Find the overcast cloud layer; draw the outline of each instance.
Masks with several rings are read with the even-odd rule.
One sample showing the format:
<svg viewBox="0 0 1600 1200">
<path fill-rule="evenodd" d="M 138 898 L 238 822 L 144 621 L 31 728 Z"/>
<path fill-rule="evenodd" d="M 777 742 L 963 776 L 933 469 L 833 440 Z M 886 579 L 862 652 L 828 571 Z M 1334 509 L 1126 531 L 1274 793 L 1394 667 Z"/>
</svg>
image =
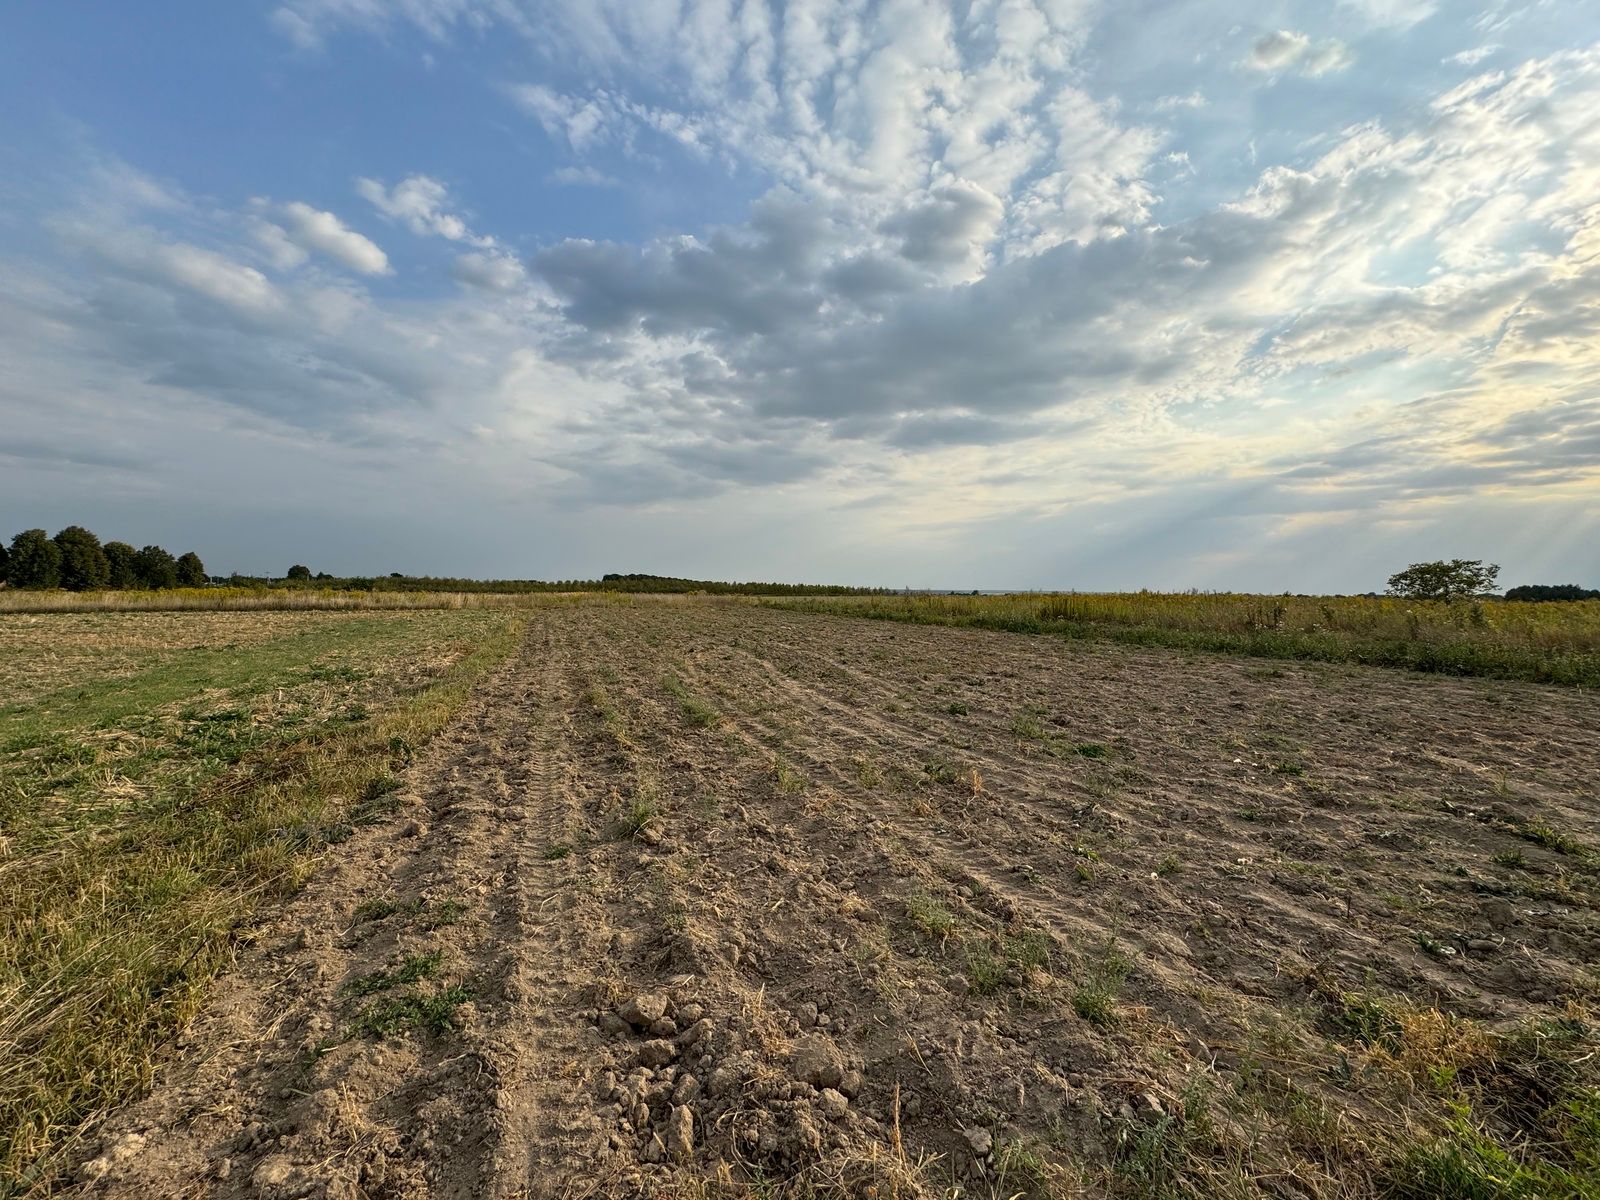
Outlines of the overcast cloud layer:
<svg viewBox="0 0 1600 1200">
<path fill-rule="evenodd" d="M 573 577 L 611 570 L 909 585 L 1366 590 L 1415 557 L 1487 557 L 1505 563 L 1505 581 L 1600 582 L 1600 13 L 1583 0 L 1106 3 L 1090 0 L 287 0 L 202 15 L 157 3 L 93 21 L 56 4 L 9 7 L 0 25 L 0 363 L 0 530 L 83 521 L 109 536 L 197 548 L 213 570 L 282 571 L 292 560 L 335 571 Z"/>
</svg>

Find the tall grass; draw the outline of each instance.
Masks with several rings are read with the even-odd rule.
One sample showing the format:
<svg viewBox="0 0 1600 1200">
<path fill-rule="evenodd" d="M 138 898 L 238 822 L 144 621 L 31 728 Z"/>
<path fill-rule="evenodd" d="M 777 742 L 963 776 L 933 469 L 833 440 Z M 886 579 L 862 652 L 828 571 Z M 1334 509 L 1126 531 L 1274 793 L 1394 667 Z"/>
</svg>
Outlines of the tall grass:
<svg viewBox="0 0 1600 1200">
<path fill-rule="evenodd" d="M 1269 596 L 1240 594 L 1141 594 L 1033 593 L 992 596 L 903 594 L 894 596 L 763 598 L 758 603 L 806 611 L 912 622 L 998 629 L 1292 659 L 1366 663 L 1429 672 L 1590 686 L 1600 685 L 1600 601 L 1531 603 L 1495 601 L 1421 602 L 1390 598 Z"/>
</svg>

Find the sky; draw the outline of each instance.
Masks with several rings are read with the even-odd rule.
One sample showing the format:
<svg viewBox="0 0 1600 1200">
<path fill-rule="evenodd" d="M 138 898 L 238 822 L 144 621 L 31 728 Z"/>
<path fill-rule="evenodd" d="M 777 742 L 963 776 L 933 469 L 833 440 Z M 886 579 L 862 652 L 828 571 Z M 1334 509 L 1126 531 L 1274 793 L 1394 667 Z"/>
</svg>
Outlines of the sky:
<svg viewBox="0 0 1600 1200">
<path fill-rule="evenodd" d="M 1500 562 L 1503 582 L 1600 582 L 1600 7 L 1591 0 L 245 0 L 14 0 L 0 9 L 0 533 L 81 522 L 105 537 L 199 552 L 212 572 L 281 573 L 294 561 L 332 572 L 582 579 L 607 572 L 930 587 L 1366 592 L 1412 560 L 1463 557 Z"/>
</svg>

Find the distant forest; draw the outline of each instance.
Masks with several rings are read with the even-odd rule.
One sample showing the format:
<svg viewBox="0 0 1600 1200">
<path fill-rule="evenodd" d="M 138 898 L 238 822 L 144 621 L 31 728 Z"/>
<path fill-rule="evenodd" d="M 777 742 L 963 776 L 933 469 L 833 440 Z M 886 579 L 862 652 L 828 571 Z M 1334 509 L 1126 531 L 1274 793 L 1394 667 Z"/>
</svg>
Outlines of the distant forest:
<svg viewBox="0 0 1600 1200">
<path fill-rule="evenodd" d="M 208 577 L 202 560 L 192 551 L 176 557 L 156 544 L 137 549 L 125 542 L 101 540 L 85 527 L 73 525 L 51 537 L 42 529 L 25 530 L 0 547 L 0 586 L 40 590 L 61 589 L 73 591 L 159 589 L 221 585 L 250 588 L 319 588 L 360 591 L 515 593 L 587 591 L 785 595 L 855 595 L 886 594 L 890 589 L 754 582 L 732 583 L 638 574 L 608 574 L 599 580 L 482 580 L 409 576 L 398 572 L 378 577 L 339 577 L 296 564 L 282 577 L 233 575 Z"/>
</svg>

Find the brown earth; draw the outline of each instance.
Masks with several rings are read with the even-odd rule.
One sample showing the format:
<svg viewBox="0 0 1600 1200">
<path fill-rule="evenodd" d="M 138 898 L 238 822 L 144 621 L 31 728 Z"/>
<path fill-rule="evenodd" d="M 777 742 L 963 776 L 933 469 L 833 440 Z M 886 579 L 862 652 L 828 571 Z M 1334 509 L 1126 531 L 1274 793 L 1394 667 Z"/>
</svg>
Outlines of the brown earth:
<svg viewBox="0 0 1600 1200">
<path fill-rule="evenodd" d="M 526 643 L 408 772 L 393 823 L 356 831 L 307 889 L 262 931 L 169 1060 L 152 1094 L 99 1129 L 73 1191 L 84 1196 L 468 1197 L 771 1195 L 783 1184 L 854 1195 L 1103 1195 L 1150 1182 L 1141 1155 L 1213 1107 L 1203 1152 L 1234 1195 L 1368 1195 L 1386 1149 L 1436 1127 L 1426 1088 L 1366 1075 L 1340 1019 L 1339 996 L 1397 997 L 1501 1029 L 1589 998 L 1600 939 L 1594 876 L 1574 856 L 1600 841 L 1598 702 L 1575 690 L 1252 661 L 691 602 L 568 606 L 534 613 Z"/>
</svg>

